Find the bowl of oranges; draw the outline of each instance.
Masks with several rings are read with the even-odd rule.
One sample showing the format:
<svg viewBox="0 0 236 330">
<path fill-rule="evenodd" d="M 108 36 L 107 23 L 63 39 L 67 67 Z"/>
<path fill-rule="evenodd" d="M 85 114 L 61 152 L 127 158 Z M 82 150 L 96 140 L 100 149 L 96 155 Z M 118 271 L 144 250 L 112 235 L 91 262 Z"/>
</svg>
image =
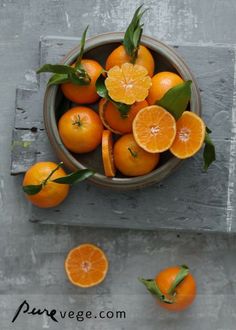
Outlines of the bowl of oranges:
<svg viewBox="0 0 236 330">
<path fill-rule="evenodd" d="M 174 49 L 155 39 L 142 34 L 143 26 L 140 22 L 143 13 L 140 6 L 136 11 L 125 33 L 118 32 L 102 34 L 86 40 L 87 27 L 81 39 L 81 44 L 69 52 L 60 64 L 45 64 L 37 73 L 46 72 L 54 73 L 49 80 L 44 99 L 44 122 L 49 139 L 58 157 L 72 171 L 80 169 L 93 169 L 95 173 L 89 180 L 100 186 L 119 190 L 138 189 L 160 181 L 169 175 L 179 166 L 183 159 L 190 157 L 199 151 L 206 140 L 207 128 L 201 118 L 201 105 L 199 92 L 195 78 L 182 58 L 178 55 Z"/>
</svg>

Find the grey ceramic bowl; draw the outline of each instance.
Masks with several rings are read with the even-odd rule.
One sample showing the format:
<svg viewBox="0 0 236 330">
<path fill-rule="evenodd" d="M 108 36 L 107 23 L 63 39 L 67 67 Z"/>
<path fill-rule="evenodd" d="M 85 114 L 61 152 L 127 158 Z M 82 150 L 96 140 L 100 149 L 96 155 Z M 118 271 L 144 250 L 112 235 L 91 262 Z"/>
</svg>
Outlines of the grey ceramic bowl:
<svg viewBox="0 0 236 330">
<path fill-rule="evenodd" d="M 101 156 L 101 149 L 99 148 L 92 153 L 76 155 L 71 153 L 63 144 L 58 133 L 57 124 L 58 120 L 63 113 L 74 105 L 64 98 L 60 89 L 58 86 L 51 86 L 46 89 L 44 101 L 44 122 L 49 139 L 59 159 L 63 161 L 66 167 L 73 171 L 78 169 L 91 168 L 95 169 L 96 173 L 90 180 L 94 183 L 100 186 L 117 190 L 138 189 L 159 182 L 169 175 L 180 165 L 181 161 L 167 152 L 162 155 L 161 160 L 157 168 L 147 175 L 130 178 L 124 177 L 118 174 L 116 178 L 109 178 L 104 175 Z M 153 55 L 157 66 L 155 72 L 167 71 L 177 72 L 184 80 L 192 80 L 192 95 L 191 99 L 190 110 L 201 116 L 201 104 L 199 91 L 194 77 L 182 58 L 170 47 L 163 43 L 151 37 L 143 36 L 140 42 L 149 48 Z M 98 60 L 104 67 L 106 58 L 111 52 L 115 48 L 119 45 L 123 39 L 124 33 L 106 33 L 87 40 L 86 44 L 84 57 Z M 62 63 L 69 64 L 73 63 L 77 57 L 80 49 L 79 45 L 65 56 Z M 98 106 L 93 104 L 92 107 L 96 110 Z"/>
</svg>

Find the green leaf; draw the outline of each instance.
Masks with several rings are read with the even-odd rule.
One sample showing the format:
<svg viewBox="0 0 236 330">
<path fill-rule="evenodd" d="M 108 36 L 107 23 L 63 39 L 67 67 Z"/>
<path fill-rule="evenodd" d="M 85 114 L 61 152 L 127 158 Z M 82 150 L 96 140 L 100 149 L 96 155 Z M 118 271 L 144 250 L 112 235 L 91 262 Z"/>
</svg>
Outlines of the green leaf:
<svg viewBox="0 0 236 330">
<path fill-rule="evenodd" d="M 213 132 L 206 126 L 206 132 L 210 134 L 211 133 Z"/>
<path fill-rule="evenodd" d="M 44 65 L 36 71 L 38 73 L 49 72 L 57 74 L 68 74 L 75 72 L 75 69 L 70 66 L 61 64 L 46 64 Z"/>
<path fill-rule="evenodd" d="M 49 80 L 47 84 L 48 86 L 62 84 L 62 83 L 66 83 L 70 82 L 70 80 L 68 76 L 68 74 L 54 74 Z"/>
<path fill-rule="evenodd" d="M 38 193 L 42 190 L 43 186 L 43 184 L 38 184 L 40 185 L 30 185 L 24 186 L 22 187 L 24 192 L 29 195 L 34 195 Z"/>
<path fill-rule="evenodd" d="M 48 72 L 54 73 L 54 74 L 49 80 L 48 85 L 59 84 L 67 82 L 70 82 L 74 84 L 81 85 L 89 85 L 91 80 L 90 76 L 88 74 L 81 64 L 82 63 L 78 63 L 76 67 L 68 66 L 69 65 L 53 64 L 47 64 L 43 65 L 40 69 L 37 70 L 37 73 Z"/>
<path fill-rule="evenodd" d="M 75 65 L 76 70 L 80 64 L 83 57 L 84 52 L 84 48 L 86 40 L 86 34 L 89 27 L 89 24 L 84 31 L 82 35 L 80 46 L 80 52 Z"/>
<path fill-rule="evenodd" d="M 191 85 L 192 81 L 188 81 L 184 82 L 172 88 L 168 91 L 165 94 L 161 99 L 161 100 L 157 101 L 156 104 L 163 107 L 164 108 L 174 116 L 176 120 L 181 117 L 182 114 L 186 109 L 190 100 L 191 96 Z"/>
<path fill-rule="evenodd" d="M 180 268 L 180 270 L 172 284 L 170 288 L 168 293 L 171 295 L 173 295 L 175 292 L 176 287 L 184 280 L 189 273 L 189 268 L 185 265 L 181 265 Z"/>
<path fill-rule="evenodd" d="M 89 85 L 91 80 L 91 79 L 85 70 L 76 70 L 76 71 L 69 74 L 69 79 L 71 83 L 78 85 Z"/>
<path fill-rule="evenodd" d="M 106 87 L 105 84 L 105 79 L 106 79 L 103 74 L 102 72 L 96 81 L 96 85 L 95 83 L 97 94 L 101 97 L 107 99 L 109 98 L 108 92 Z"/>
<path fill-rule="evenodd" d="M 135 12 L 131 22 L 126 30 L 123 42 L 126 52 L 131 58 L 131 63 L 135 63 L 137 57 L 139 45 L 143 30 L 142 27 L 144 26 L 140 24 L 140 22 L 141 18 L 146 10 L 140 13 L 140 11 L 143 5 L 140 5 Z"/>
<path fill-rule="evenodd" d="M 120 113 L 120 115 L 122 118 L 126 118 L 128 115 L 129 111 L 131 107 L 131 105 L 128 105 L 123 103 L 117 102 L 113 102 L 115 101 L 111 100 L 115 106 L 116 106 Z"/>
<path fill-rule="evenodd" d="M 134 32 L 133 36 L 133 40 L 134 52 L 135 52 L 137 48 L 137 52 L 138 50 L 138 45 L 139 47 L 141 37 L 143 30 L 141 26 L 138 26 L 136 30 Z"/>
<path fill-rule="evenodd" d="M 52 181 L 59 184 L 74 184 L 82 181 L 94 175 L 95 172 L 91 170 L 86 169 L 84 170 L 79 170 L 75 172 L 69 174 L 69 175 L 55 179 Z"/>
<path fill-rule="evenodd" d="M 205 141 L 204 139 L 205 144 L 203 153 L 204 163 L 204 170 L 207 170 L 211 164 L 213 162 L 216 160 L 216 156 L 215 147 L 211 139 L 209 134 L 210 130 L 207 128 L 206 127 Z"/>
<path fill-rule="evenodd" d="M 139 281 L 145 285 L 148 291 L 159 299 L 159 301 L 164 302 L 168 304 L 173 304 L 173 301 L 168 299 L 161 291 L 157 285 L 155 280 L 151 279 L 147 279 L 139 278 Z"/>
</svg>

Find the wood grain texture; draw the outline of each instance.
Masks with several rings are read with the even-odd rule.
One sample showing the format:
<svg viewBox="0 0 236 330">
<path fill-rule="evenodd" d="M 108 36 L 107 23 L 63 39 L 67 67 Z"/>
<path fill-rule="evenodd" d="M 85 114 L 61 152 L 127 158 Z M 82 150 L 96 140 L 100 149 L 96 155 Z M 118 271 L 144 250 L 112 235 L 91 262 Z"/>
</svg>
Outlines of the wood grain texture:
<svg viewBox="0 0 236 330">
<path fill-rule="evenodd" d="M 40 210 L 33 207 L 30 220 L 35 222 L 55 224 L 62 224 L 141 229 L 172 229 L 214 231 L 223 232 L 227 231 L 227 196 L 229 167 L 234 77 L 234 49 L 230 47 L 186 45 L 188 46 L 174 45 L 177 50 L 185 59 L 198 81 L 201 93 L 204 119 L 209 127 L 214 128 L 212 136 L 216 144 L 217 160 L 206 174 L 202 169 L 202 153 L 189 160 L 171 176 L 161 183 L 140 191 L 121 193 L 109 192 L 85 183 L 73 188 L 72 193 L 66 202 L 54 210 Z M 42 110 L 43 94 L 48 75 L 40 75 L 40 86 L 39 91 L 19 89 L 17 91 L 15 130 L 25 130 L 29 132 L 29 136 L 35 136 L 35 140 L 29 143 L 22 144 L 22 154 L 20 150 L 20 145 L 13 141 L 17 146 L 13 151 L 14 159 L 12 171 L 21 170 L 24 163 L 26 170 L 30 162 L 55 159 L 43 127 L 42 118 Z M 47 63 L 58 63 L 68 51 L 78 43 L 78 39 L 46 37 L 41 39 L 40 46 L 40 64 Z M 78 211 L 76 200 L 79 193 L 81 206 Z M 19 159 L 19 169 L 17 169 L 17 159 Z M 21 160 L 25 157 L 29 158 L 25 161 Z M 99 213 L 96 205 L 100 205 Z"/>
</svg>

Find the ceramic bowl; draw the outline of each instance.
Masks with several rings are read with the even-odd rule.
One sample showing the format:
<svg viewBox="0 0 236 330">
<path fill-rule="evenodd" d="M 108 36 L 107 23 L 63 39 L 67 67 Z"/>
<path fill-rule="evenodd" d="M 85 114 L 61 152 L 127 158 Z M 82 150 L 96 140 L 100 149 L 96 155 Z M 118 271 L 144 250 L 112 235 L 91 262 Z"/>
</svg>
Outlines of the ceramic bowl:
<svg viewBox="0 0 236 330">
<path fill-rule="evenodd" d="M 44 121 L 47 133 L 52 146 L 60 160 L 64 162 L 65 166 L 72 171 L 87 168 L 92 168 L 97 172 L 90 180 L 98 186 L 119 190 L 139 189 L 161 181 L 172 173 L 180 165 L 182 161 L 173 156 L 168 152 L 163 153 L 158 167 L 150 173 L 143 176 L 128 178 L 119 174 L 114 178 L 109 178 L 104 175 L 101 154 L 101 147 L 93 152 L 86 154 L 82 154 L 76 155 L 70 152 L 63 144 L 58 132 L 57 124 L 58 120 L 63 113 L 75 105 L 66 99 L 58 86 L 51 86 L 46 89 L 44 100 Z M 157 65 L 155 72 L 166 71 L 170 71 L 178 73 L 184 80 L 192 80 L 192 95 L 190 105 L 190 110 L 201 116 L 201 107 L 200 96 L 196 81 L 193 75 L 183 59 L 178 55 L 174 49 L 155 39 L 147 36 L 142 36 L 141 43 L 150 49 Z M 85 53 L 83 57 L 98 60 L 104 67 L 106 58 L 111 52 L 115 48 L 120 44 L 124 37 L 124 33 L 105 33 L 89 39 L 86 42 Z M 80 48 L 79 45 L 66 55 L 62 62 L 69 65 L 74 62 L 79 53 Z M 97 103 L 90 106 L 97 111 Z"/>
</svg>

